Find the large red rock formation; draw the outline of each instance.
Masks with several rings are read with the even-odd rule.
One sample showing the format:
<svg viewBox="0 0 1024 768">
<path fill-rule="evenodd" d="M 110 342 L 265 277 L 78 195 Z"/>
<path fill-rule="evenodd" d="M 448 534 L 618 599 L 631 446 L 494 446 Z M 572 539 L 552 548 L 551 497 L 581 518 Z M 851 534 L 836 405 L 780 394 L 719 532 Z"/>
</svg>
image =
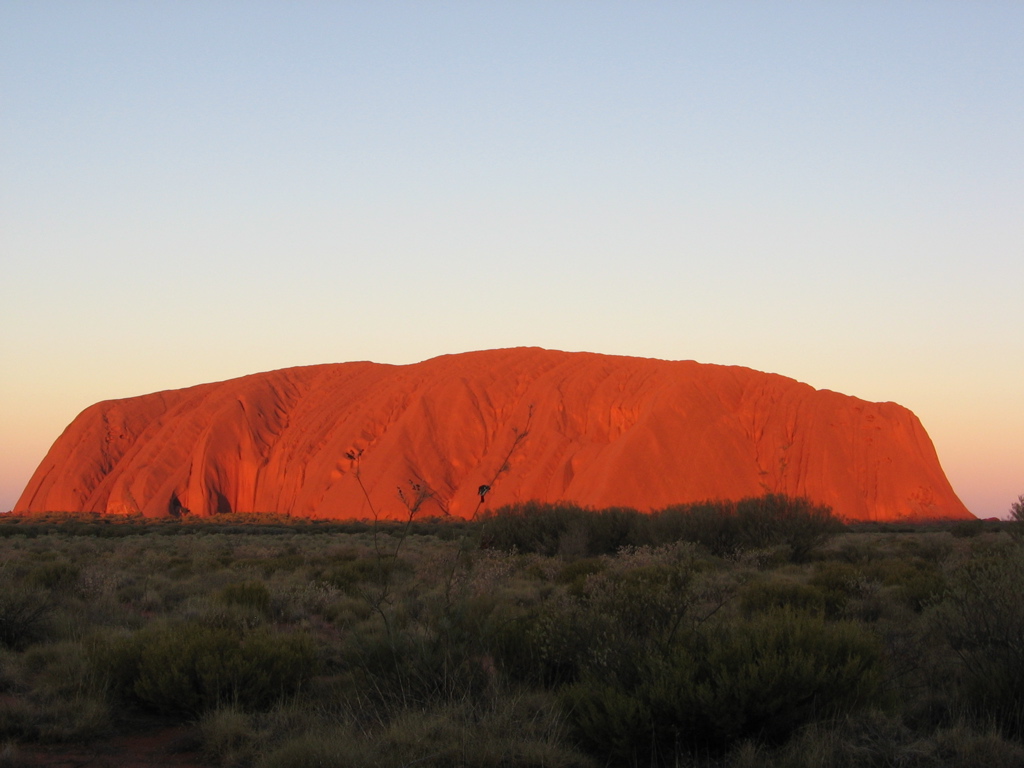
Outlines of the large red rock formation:
<svg viewBox="0 0 1024 768">
<path fill-rule="evenodd" d="M 484 509 L 524 500 L 569 501 L 590 507 L 627 506 L 648 510 L 705 499 L 733 499 L 770 492 L 806 496 L 853 520 L 971 518 L 946 479 L 925 430 L 911 411 L 892 403 L 871 403 L 746 368 L 522 348 L 445 356 L 403 367 L 362 362 L 294 368 L 93 405 L 71 423 L 41 463 L 13 511 L 90 511 L 121 515 L 213 514 L 220 512 L 270 512 L 328 518 L 404 517 L 412 507 L 421 515 L 472 516 L 481 506 L 478 489 L 489 486 Z"/>
</svg>

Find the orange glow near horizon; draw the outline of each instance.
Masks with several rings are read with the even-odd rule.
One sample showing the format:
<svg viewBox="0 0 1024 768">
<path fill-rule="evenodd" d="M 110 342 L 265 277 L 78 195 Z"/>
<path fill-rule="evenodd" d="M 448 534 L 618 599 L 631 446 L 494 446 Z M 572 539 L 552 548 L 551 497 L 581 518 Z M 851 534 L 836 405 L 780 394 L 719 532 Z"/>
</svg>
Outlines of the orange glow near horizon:
<svg viewBox="0 0 1024 768">
<path fill-rule="evenodd" d="M 1024 488 L 1024 341 L 1018 309 L 1024 277 L 1024 99 L 1024 3 L 745 4 L 685 3 L 370 4 L 366 3 L 136 3 L 0 3 L 0 147 L 0 362 L 0 510 L 11 505 L 53 441 L 80 411 L 93 403 L 301 365 L 364 360 L 402 365 L 453 352 L 523 346 L 750 367 L 870 401 L 900 403 L 919 416 L 959 497 L 981 517 L 1002 516 Z"/>
</svg>

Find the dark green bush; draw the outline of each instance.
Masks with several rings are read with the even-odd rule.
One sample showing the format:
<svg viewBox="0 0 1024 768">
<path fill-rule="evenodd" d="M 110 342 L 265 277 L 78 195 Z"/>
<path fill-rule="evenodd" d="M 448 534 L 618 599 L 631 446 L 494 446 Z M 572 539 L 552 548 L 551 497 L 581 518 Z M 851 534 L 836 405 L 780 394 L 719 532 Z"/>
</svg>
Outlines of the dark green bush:
<svg viewBox="0 0 1024 768">
<path fill-rule="evenodd" d="M 883 684 L 881 650 L 873 637 L 859 627 L 781 611 L 684 639 L 663 657 L 648 657 L 640 661 L 641 677 L 634 685 L 611 676 L 589 678 L 565 691 L 565 704 L 580 740 L 594 753 L 630 764 L 672 764 L 680 755 L 690 751 L 723 750 L 740 739 L 754 738 L 777 744 L 804 725 L 876 703 Z"/>
<path fill-rule="evenodd" d="M 518 551 L 553 556 L 561 552 L 574 556 L 589 556 L 613 553 L 623 546 L 632 543 L 634 528 L 641 513 L 635 510 L 616 508 L 598 511 L 585 509 L 569 503 L 545 504 L 532 502 L 503 507 L 485 516 L 481 523 L 481 547 L 506 551 Z"/>
<path fill-rule="evenodd" d="M 714 501 L 674 506 L 649 514 L 623 508 L 589 510 L 570 504 L 548 505 L 532 502 L 500 508 L 482 520 L 481 546 L 547 555 L 566 554 L 581 556 L 612 554 L 627 545 L 660 545 L 681 541 L 696 542 L 716 555 L 729 555 L 739 551 L 785 545 L 793 561 L 804 562 L 813 550 L 844 529 L 842 523 L 832 515 L 829 508 L 814 504 L 806 499 L 771 494 L 737 501 Z"/>
<path fill-rule="evenodd" d="M 816 564 L 815 570 L 810 580 L 810 584 L 820 590 L 824 596 L 826 616 L 833 618 L 837 618 L 843 615 L 851 598 L 856 597 L 861 593 L 865 578 L 859 568 L 846 563 L 829 561 Z"/>
<path fill-rule="evenodd" d="M 80 575 L 80 569 L 76 566 L 64 561 L 58 561 L 37 566 L 31 573 L 28 579 L 31 584 L 46 589 L 59 592 L 66 592 L 73 589 L 79 581 Z"/>
<path fill-rule="evenodd" d="M 1024 537 L 1024 493 L 1018 497 L 1018 500 L 1012 503 L 1009 512 L 1009 518 L 1010 522 L 1007 529 L 1011 536 L 1018 540 Z"/>
<path fill-rule="evenodd" d="M 570 676 L 575 668 L 569 659 L 567 669 L 560 669 L 546 663 L 544 656 L 545 648 L 539 638 L 540 608 L 522 610 L 516 615 L 507 617 L 492 629 L 489 639 L 489 646 L 500 669 L 511 680 L 532 685 L 553 686 L 567 679 L 575 679 Z"/>
<path fill-rule="evenodd" d="M 572 580 L 566 592 L 556 591 L 544 603 L 497 627 L 493 642 L 494 653 L 502 668 L 517 680 L 553 687 L 577 681 L 585 674 L 615 674 L 623 678 L 635 677 L 638 661 L 671 645 L 673 638 L 689 626 L 695 565 L 687 555 L 693 550 L 683 544 L 670 548 L 677 555 L 667 555 L 664 550 L 636 550 L 610 561 L 580 560 L 565 566 L 563 573 Z"/>
<path fill-rule="evenodd" d="M 916 612 L 920 612 L 928 605 L 938 600 L 945 588 L 945 578 L 937 563 L 921 558 L 902 557 L 876 560 L 861 567 L 861 571 L 866 578 L 891 587 L 902 602 Z"/>
<path fill-rule="evenodd" d="M 552 688 L 579 680 L 583 670 L 591 661 L 605 633 L 606 620 L 586 611 L 576 602 L 549 604 L 525 620 L 505 629 L 503 641 L 498 647 L 502 664 L 516 679 L 539 683 Z"/>
<path fill-rule="evenodd" d="M 764 496 L 743 499 L 737 502 L 721 501 L 671 507 L 655 514 L 651 526 L 654 537 L 689 541 L 703 546 L 713 554 L 722 556 L 745 550 L 760 549 L 781 545 L 787 545 L 791 559 L 797 562 L 806 561 L 813 550 L 843 530 L 843 524 L 832 515 L 830 508 L 814 504 L 807 499 L 768 493 Z"/>
<path fill-rule="evenodd" d="M 341 665 L 349 672 L 363 705 L 371 704 L 381 712 L 428 706 L 441 702 L 474 700 L 486 689 L 495 671 L 494 661 L 482 639 L 482 616 L 466 616 L 476 611 L 465 606 L 462 611 L 451 612 L 440 627 L 419 627 L 416 632 L 395 628 L 390 632 L 368 633 L 355 637 L 341 651 Z"/>
<path fill-rule="evenodd" d="M 772 613 L 784 608 L 788 608 L 798 612 L 803 612 L 816 616 L 824 615 L 826 602 L 824 593 L 819 589 L 810 585 L 792 581 L 774 580 L 770 581 L 756 581 L 745 588 L 741 596 L 741 607 L 744 614 L 749 617 L 759 613 Z"/>
<path fill-rule="evenodd" d="M 175 714 L 193 715 L 226 704 L 249 710 L 265 709 L 298 690 L 317 668 L 317 657 L 311 640 L 302 634 L 279 634 L 263 630 L 245 634 L 227 629 L 186 622 L 145 628 L 99 656 L 98 663 L 116 692 L 158 711 Z"/>
<path fill-rule="evenodd" d="M 972 538 L 977 536 L 984 532 L 985 528 L 985 521 L 978 519 L 973 520 L 968 520 L 955 523 L 950 530 L 953 537 L 958 538 Z"/>
<path fill-rule="evenodd" d="M 307 563 L 303 555 L 296 553 L 286 553 L 278 556 L 265 558 L 243 558 L 234 560 L 231 564 L 235 570 L 256 569 L 262 571 L 264 577 L 269 577 L 278 571 L 293 572 Z"/>
<path fill-rule="evenodd" d="M 271 610 L 271 596 L 269 590 L 263 582 L 255 581 L 248 581 L 228 585 L 221 590 L 220 597 L 225 604 L 239 607 L 269 617 Z"/>
<path fill-rule="evenodd" d="M 580 592 L 587 577 L 606 570 L 608 564 L 600 558 L 584 558 L 566 564 L 559 572 L 556 577 L 557 582 L 571 585 L 576 593 Z"/>
<path fill-rule="evenodd" d="M 795 562 L 806 562 L 813 551 L 844 530 L 842 522 L 833 515 L 831 508 L 813 503 L 805 498 L 795 498 L 777 494 L 769 494 L 762 497 L 741 500 L 737 505 L 737 513 L 741 520 L 750 520 L 746 525 L 753 530 L 755 521 L 767 544 L 781 542 L 789 547 L 791 559 Z"/>
<path fill-rule="evenodd" d="M 378 557 L 368 557 L 338 562 L 323 571 L 322 578 L 325 582 L 341 590 L 347 594 L 356 594 L 360 586 L 366 584 L 380 586 L 386 584 L 396 571 L 407 571 L 408 567 L 403 561 L 386 555 Z"/>
<path fill-rule="evenodd" d="M 687 541 L 700 545 L 713 554 L 719 556 L 733 554 L 746 546 L 731 502 L 708 502 L 701 504 L 679 505 L 654 513 L 648 526 L 651 541 Z"/>
<path fill-rule="evenodd" d="M 38 588 L 31 588 L 21 585 L 5 585 L 0 591 L 0 645 L 19 650 L 41 638 L 46 632 L 52 608 L 49 595 Z"/>
<path fill-rule="evenodd" d="M 958 661 L 961 674 L 961 696 L 964 705 L 981 719 L 992 719 L 1011 735 L 1024 737 L 1024 602 L 1021 598 L 1021 586 L 1024 582 L 1024 553 L 1015 548 L 1005 553 L 967 562 L 952 572 L 942 603 L 936 609 L 935 618 Z"/>
<path fill-rule="evenodd" d="M 939 572 L 924 570 L 917 570 L 901 582 L 897 587 L 898 593 L 904 603 L 914 611 L 919 613 L 939 599 L 944 592 L 946 584 L 944 576 Z"/>
</svg>

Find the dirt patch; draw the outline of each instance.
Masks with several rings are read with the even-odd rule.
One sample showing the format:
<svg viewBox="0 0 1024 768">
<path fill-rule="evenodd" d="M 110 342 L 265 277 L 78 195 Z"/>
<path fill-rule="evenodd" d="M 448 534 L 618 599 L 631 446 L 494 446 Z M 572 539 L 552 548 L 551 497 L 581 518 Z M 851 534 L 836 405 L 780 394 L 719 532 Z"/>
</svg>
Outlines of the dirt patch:
<svg viewBox="0 0 1024 768">
<path fill-rule="evenodd" d="M 3 750 L 8 765 L 53 768 L 207 768 L 210 764 L 204 760 L 199 750 L 200 742 L 195 728 L 183 726 L 157 728 L 135 733 L 115 736 L 88 744 L 40 745 L 10 745 Z"/>
</svg>

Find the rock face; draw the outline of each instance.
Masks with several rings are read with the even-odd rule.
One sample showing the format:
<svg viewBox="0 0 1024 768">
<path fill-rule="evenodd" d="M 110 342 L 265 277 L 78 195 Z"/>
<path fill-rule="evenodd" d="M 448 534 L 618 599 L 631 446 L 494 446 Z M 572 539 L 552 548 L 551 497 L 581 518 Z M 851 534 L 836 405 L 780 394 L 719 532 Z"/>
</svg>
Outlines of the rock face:
<svg viewBox="0 0 1024 768">
<path fill-rule="evenodd" d="M 779 376 L 736 367 L 521 348 L 444 356 L 406 367 L 360 362 L 294 368 L 93 405 L 78 416 L 52 446 L 13 511 L 84 511 L 153 517 L 228 512 L 276 512 L 295 516 L 352 519 L 444 515 L 469 517 L 479 510 L 525 500 L 570 501 L 589 507 L 628 506 L 648 511 L 677 503 L 775 493 L 806 496 L 850 520 L 913 520 L 972 517 L 951 489 L 924 428 L 911 412 L 896 404 L 866 402 Z M 480 486 L 490 486 L 481 503 Z"/>
</svg>

